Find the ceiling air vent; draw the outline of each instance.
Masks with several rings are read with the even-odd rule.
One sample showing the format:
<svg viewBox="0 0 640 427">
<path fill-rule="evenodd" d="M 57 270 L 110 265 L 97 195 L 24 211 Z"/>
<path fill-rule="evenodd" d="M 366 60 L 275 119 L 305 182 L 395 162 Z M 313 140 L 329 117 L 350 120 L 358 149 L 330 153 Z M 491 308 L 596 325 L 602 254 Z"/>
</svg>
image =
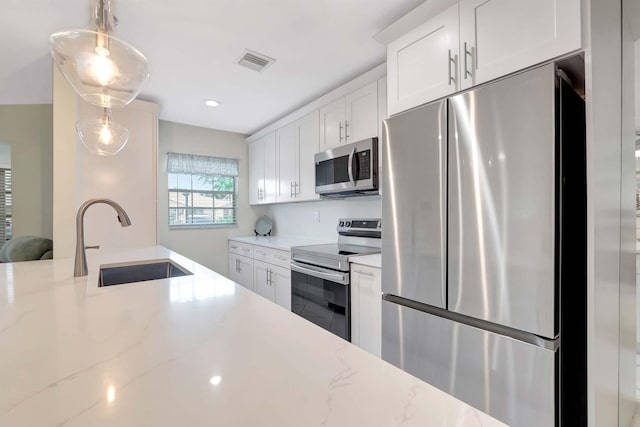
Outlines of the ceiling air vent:
<svg viewBox="0 0 640 427">
<path fill-rule="evenodd" d="M 259 53 L 250 50 L 246 50 L 245 54 L 238 60 L 238 64 L 249 69 L 260 72 L 262 71 L 272 64 L 275 60 L 275 59 Z"/>
</svg>

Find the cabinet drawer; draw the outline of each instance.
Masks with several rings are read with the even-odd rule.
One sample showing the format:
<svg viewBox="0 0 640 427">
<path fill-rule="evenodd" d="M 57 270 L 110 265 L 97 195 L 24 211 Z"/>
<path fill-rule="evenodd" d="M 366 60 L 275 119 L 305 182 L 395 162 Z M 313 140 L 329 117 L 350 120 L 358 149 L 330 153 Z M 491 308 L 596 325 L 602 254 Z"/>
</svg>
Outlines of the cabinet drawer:
<svg viewBox="0 0 640 427">
<path fill-rule="evenodd" d="M 229 241 L 229 252 L 251 258 L 253 257 L 254 247 L 252 244 L 243 243 L 235 241 Z"/>
<path fill-rule="evenodd" d="M 288 269 L 290 269 L 290 261 L 291 257 L 289 251 L 275 249 L 259 246 L 255 246 L 254 251 L 254 259 L 269 263 L 278 266 Z"/>
</svg>

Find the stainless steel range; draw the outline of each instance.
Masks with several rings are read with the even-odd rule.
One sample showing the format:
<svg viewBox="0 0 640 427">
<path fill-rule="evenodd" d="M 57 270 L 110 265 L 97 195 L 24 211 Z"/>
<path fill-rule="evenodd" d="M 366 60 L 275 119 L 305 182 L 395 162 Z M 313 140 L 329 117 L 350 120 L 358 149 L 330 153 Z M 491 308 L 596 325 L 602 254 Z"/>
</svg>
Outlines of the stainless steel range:
<svg viewBox="0 0 640 427">
<path fill-rule="evenodd" d="M 381 219 L 348 218 L 339 220 L 337 228 L 338 242 L 334 244 L 328 244 L 294 247 L 290 250 L 292 255 L 291 272 L 292 312 L 349 341 L 351 337 L 350 324 L 350 271 L 349 259 L 354 256 L 381 253 Z"/>
</svg>

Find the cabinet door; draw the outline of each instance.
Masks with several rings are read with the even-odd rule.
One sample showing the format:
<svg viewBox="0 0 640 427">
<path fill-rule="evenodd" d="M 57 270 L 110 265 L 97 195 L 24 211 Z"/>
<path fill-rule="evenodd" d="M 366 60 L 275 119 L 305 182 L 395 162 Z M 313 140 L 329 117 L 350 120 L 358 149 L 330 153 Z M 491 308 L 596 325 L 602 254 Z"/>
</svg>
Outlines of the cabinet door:
<svg viewBox="0 0 640 427">
<path fill-rule="evenodd" d="M 458 91 L 459 87 L 458 51 L 459 47 L 458 5 L 456 4 L 388 45 L 387 50 L 388 106 L 389 116 Z"/>
<path fill-rule="evenodd" d="M 320 151 L 327 150 L 338 146 L 345 143 L 344 142 L 345 99 L 341 98 L 325 106 L 320 109 Z"/>
<path fill-rule="evenodd" d="M 581 48 L 581 21 L 580 0 L 536 0 L 460 0 L 460 37 L 461 73 L 463 88 L 482 83 L 551 59 Z"/>
<path fill-rule="evenodd" d="M 294 196 L 296 201 L 309 200 L 316 200 L 321 197 L 315 193 L 315 162 L 314 157 L 316 153 L 320 151 L 319 146 L 319 135 L 320 131 L 319 118 L 319 111 L 315 111 L 297 121 L 297 135 L 299 154 L 298 153 L 297 171 L 298 181 L 294 184 L 295 190 Z"/>
<path fill-rule="evenodd" d="M 347 95 L 345 99 L 346 107 L 346 115 L 344 133 L 346 143 L 356 142 L 364 139 L 378 136 L 378 99 L 377 80 L 366 86 Z"/>
<path fill-rule="evenodd" d="M 279 305 L 290 311 L 291 311 L 291 270 L 280 267 L 269 265 L 270 272 L 269 276 L 271 285 L 275 293 L 275 302 Z"/>
<path fill-rule="evenodd" d="M 276 158 L 276 143 L 275 132 L 272 132 L 264 138 L 264 157 L 265 161 L 264 165 L 264 191 L 262 199 L 262 203 L 272 203 L 276 202 L 277 181 Z"/>
<path fill-rule="evenodd" d="M 229 254 L 229 273 L 228 277 L 235 282 L 248 289 L 254 291 L 254 282 L 253 278 L 254 274 L 253 267 L 253 259 L 233 254 Z"/>
<path fill-rule="evenodd" d="M 277 202 L 287 202 L 292 201 L 294 194 L 294 184 L 299 180 L 296 173 L 297 167 L 297 143 L 296 139 L 297 123 L 293 122 L 276 130 L 276 143 L 277 161 L 278 179 L 276 199 Z"/>
<path fill-rule="evenodd" d="M 264 189 L 264 140 L 257 140 L 249 145 L 249 188 L 250 204 L 258 204 L 262 202 L 262 196 Z"/>
<path fill-rule="evenodd" d="M 273 285 L 272 287 L 268 278 L 270 265 L 261 261 L 254 260 L 254 282 L 255 292 L 262 296 L 271 301 L 275 301 L 275 291 Z"/>
<path fill-rule="evenodd" d="M 382 292 L 381 289 L 381 273 L 379 269 L 358 265 L 352 264 L 351 268 L 352 316 L 352 342 L 367 351 L 379 357 L 381 356 L 381 330 L 382 326 L 381 315 Z"/>
</svg>

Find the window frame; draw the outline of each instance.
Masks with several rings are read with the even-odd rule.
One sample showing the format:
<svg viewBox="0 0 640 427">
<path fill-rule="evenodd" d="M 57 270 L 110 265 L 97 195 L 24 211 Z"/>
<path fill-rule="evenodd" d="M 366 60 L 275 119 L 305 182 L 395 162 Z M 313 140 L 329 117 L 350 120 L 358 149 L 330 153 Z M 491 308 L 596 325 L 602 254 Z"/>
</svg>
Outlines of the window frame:
<svg viewBox="0 0 640 427">
<path fill-rule="evenodd" d="M 234 228 L 238 228 L 238 182 L 239 176 L 196 172 L 167 172 L 167 221 L 169 230 L 206 229 Z M 210 210 L 215 215 L 216 210 L 231 211 L 233 218 L 233 222 L 215 223 L 199 223 L 175 224 L 171 223 L 172 212 L 180 210 L 190 211 L 193 216 L 193 211 L 199 209 L 205 209 Z M 176 192 L 182 194 L 190 194 L 191 200 L 190 207 L 171 207 L 171 195 Z M 171 187 L 170 180 L 170 175 L 189 175 L 191 178 L 190 189 L 179 188 L 177 184 L 175 189 Z M 194 189 L 194 185 L 193 181 L 195 176 L 206 176 L 211 178 L 212 191 Z M 212 207 L 193 207 L 193 196 L 196 194 L 210 194 L 212 201 Z M 233 179 L 233 190 L 229 191 L 218 191 L 214 190 L 214 182 L 216 178 Z M 231 195 L 234 204 L 229 208 L 215 208 L 215 195 Z M 219 157 L 210 156 L 206 156 L 215 159 Z"/>
</svg>

